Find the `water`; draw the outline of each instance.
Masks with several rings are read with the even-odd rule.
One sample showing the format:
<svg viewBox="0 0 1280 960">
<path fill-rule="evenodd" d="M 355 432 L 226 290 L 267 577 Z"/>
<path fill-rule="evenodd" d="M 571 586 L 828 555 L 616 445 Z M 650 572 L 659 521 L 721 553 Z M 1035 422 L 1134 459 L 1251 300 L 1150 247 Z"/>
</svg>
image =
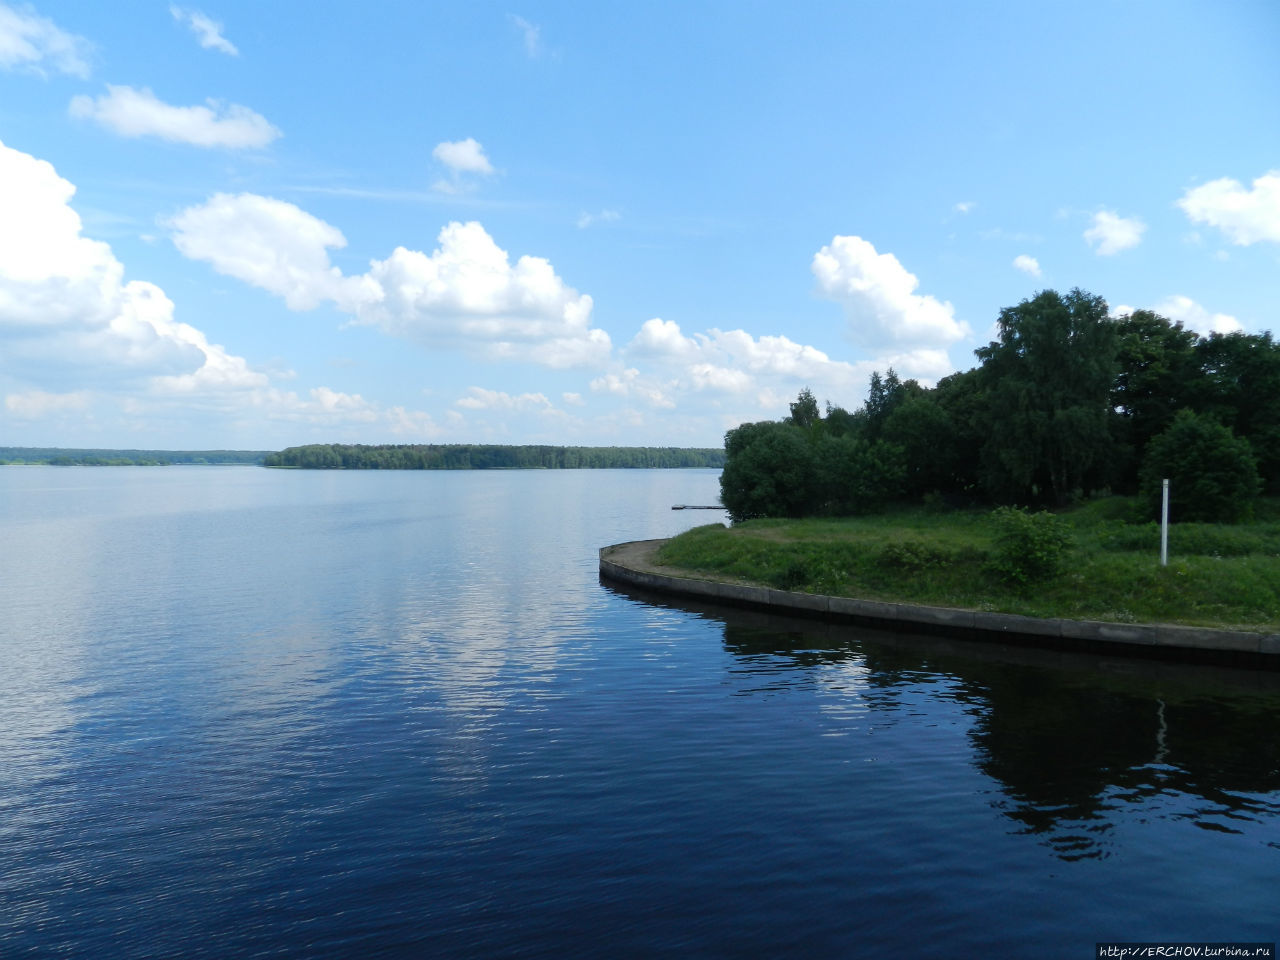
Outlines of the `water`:
<svg viewBox="0 0 1280 960">
<path fill-rule="evenodd" d="M 596 548 L 609 542 L 669 535 L 719 514 L 670 511 L 671 504 L 715 502 L 715 471 L 328 473 L 233 467 L 114 468 L 5 467 L 0 481 L 0 957 L 735 956 L 1088 956 L 1099 940 L 1275 940 L 1280 843 L 1280 676 L 875 633 L 634 596 L 598 582 Z"/>
</svg>

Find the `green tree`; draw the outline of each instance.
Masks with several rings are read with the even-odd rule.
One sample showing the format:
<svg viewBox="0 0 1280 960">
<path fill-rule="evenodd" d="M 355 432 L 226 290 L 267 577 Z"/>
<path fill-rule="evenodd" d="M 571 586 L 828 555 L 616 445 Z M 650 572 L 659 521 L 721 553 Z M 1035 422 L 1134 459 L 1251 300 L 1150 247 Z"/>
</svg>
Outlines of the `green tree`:
<svg viewBox="0 0 1280 960">
<path fill-rule="evenodd" d="M 1141 459 L 1149 441 L 1168 427 L 1177 411 L 1192 405 L 1200 372 L 1195 350 L 1198 338 L 1195 333 L 1151 311 L 1139 310 L 1118 321 L 1118 372 L 1112 388 L 1113 434 L 1123 450 L 1123 458 L 1118 468 L 1120 482 L 1128 489 L 1136 488 Z"/>
<path fill-rule="evenodd" d="M 837 437 L 824 434 L 814 444 L 817 477 L 816 506 L 820 512 L 844 516 L 867 513 L 901 496 L 904 473 L 902 449 L 892 444 L 847 435 Z"/>
<path fill-rule="evenodd" d="M 807 430 L 819 424 L 821 417 L 818 404 L 814 396 L 808 387 L 804 387 L 801 391 L 796 400 L 790 404 L 790 415 L 787 421 L 797 427 Z"/>
<path fill-rule="evenodd" d="M 759 517 L 799 517 L 814 511 L 819 494 L 818 467 L 814 447 L 800 429 L 788 422 L 761 422 L 744 424 L 728 432 L 725 439 L 726 460 L 720 479 L 722 503 L 734 522 Z"/>
<path fill-rule="evenodd" d="M 1152 440 L 1147 449 L 1142 468 L 1142 486 L 1150 515 L 1157 517 L 1162 497 L 1162 479 L 1170 479 L 1170 515 L 1176 521 L 1235 522 L 1248 518 L 1261 485 L 1255 457 L 1249 443 L 1212 418 L 1184 410 L 1177 414 L 1169 428 Z"/>
<path fill-rule="evenodd" d="M 1271 490 L 1280 492 L 1280 345 L 1267 333 L 1254 335 L 1241 333 L 1213 334 L 1197 343 L 1195 352 L 1200 371 L 1194 390 L 1194 404 L 1197 411 L 1211 416 L 1232 429 L 1235 435 L 1249 441 L 1257 458 L 1261 474 Z"/>
<path fill-rule="evenodd" d="M 1077 492 L 1096 484 L 1095 473 L 1106 465 L 1113 448 L 1110 431 L 1110 395 L 1116 371 L 1117 336 L 1104 299 L 1073 288 L 1065 297 L 1050 289 L 999 313 L 999 339 L 978 351 L 988 395 L 987 438 L 983 448 L 984 482 L 995 499 L 1015 502 L 1042 501 L 1063 505 Z"/>
<path fill-rule="evenodd" d="M 908 396 L 894 408 L 885 421 L 880 435 L 883 441 L 896 447 L 900 452 L 901 495 L 915 498 L 931 492 L 952 491 L 957 484 L 958 461 L 963 460 L 963 454 L 957 445 L 957 429 L 952 417 L 939 401 L 935 391 L 922 391 L 917 395 Z"/>
</svg>

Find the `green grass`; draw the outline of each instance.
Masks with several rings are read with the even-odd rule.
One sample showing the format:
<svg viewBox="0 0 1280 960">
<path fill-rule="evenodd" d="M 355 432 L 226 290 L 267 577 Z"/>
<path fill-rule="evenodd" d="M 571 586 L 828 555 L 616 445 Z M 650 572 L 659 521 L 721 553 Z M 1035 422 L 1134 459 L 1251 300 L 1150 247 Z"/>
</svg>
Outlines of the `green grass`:
<svg viewBox="0 0 1280 960">
<path fill-rule="evenodd" d="M 706 576 L 763 584 L 782 589 L 880 600 L 912 602 L 1036 616 L 1128 622 L 1157 622 L 1280 632 L 1280 500 L 1261 501 L 1252 523 L 1235 525 L 1177 524 L 1170 527 L 1169 566 L 1160 567 L 1158 525 L 1137 521 L 1139 507 L 1132 498 L 1112 497 L 1089 502 L 1060 514 L 1073 533 L 1061 574 L 1025 587 L 1005 583 L 991 568 L 994 530 L 987 511 L 938 512 L 917 508 L 858 518 L 750 521 L 727 528 L 721 525 L 697 527 L 669 541 L 658 554 L 659 563 Z"/>
</svg>

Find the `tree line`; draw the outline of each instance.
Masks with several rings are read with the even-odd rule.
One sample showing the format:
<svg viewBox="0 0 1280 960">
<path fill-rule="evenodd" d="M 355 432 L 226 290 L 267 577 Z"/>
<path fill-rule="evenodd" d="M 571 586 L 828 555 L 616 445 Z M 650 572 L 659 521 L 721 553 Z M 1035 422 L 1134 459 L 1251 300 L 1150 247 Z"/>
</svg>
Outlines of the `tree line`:
<svg viewBox="0 0 1280 960">
<path fill-rule="evenodd" d="M 527 445 L 470 445 L 466 444 L 390 445 L 314 444 L 287 448 L 281 452 L 268 455 L 264 461 L 265 466 L 313 469 L 391 469 L 408 470 L 677 468 L 703 467 L 720 468 L 725 462 L 725 451 L 710 448 L 640 447 L 590 447 Z"/>
<path fill-rule="evenodd" d="M 211 450 L 201 451 L 165 451 L 161 450 L 48 448 L 28 447 L 0 447 L 0 464 L 37 464 L 67 466 L 147 466 L 185 464 L 261 464 L 267 455 L 266 451 Z"/>
<path fill-rule="evenodd" d="M 943 502 L 1057 506 L 1104 491 L 1145 495 L 1148 504 L 1157 503 L 1161 478 L 1171 478 L 1171 499 L 1181 519 L 1228 520 L 1244 518 L 1258 493 L 1280 494 L 1280 346 L 1270 334 L 1214 333 L 1204 337 L 1146 309 L 1115 320 L 1103 298 L 1075 289 L 1064 295 L 1050 289 L 999 313 L 998 339 L 975 351 L 980 364 L 927 388 L 890 372 L 872 375 L 866 403 L 854 413 L 828 403 L 824 414 L 808 388 L 801 392 L 785 420 L 744 424 L 725 434 L 726 463 L 721 480 L 723 503 L 735 520 L 763 516 L 843 515 L 872 511 L 889 502 L 935 498 Z"/>
</svg>

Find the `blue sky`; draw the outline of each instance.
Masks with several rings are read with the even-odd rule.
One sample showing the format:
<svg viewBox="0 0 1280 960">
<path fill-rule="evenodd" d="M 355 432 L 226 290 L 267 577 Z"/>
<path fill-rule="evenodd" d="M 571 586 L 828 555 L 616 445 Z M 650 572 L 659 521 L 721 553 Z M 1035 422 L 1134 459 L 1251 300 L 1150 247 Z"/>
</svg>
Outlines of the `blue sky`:
<svg viewBox="0 0 1280 960">
<path fill-rule="evenodd" d="M 973 364 L 1001 309 L 1047 288 L 1104 295 L 1115 311 L 1151 307 L 1199 331 L 1276 329 L 1280 274 L 1280 4 L 1257 2 L 493 4 L 218 2 L 0 3 L 0 445 L 273 449 L 302 442 L 465 442 L 717 446 L 736 423 L 781 417 L 800 388 L 853 410 L 864 400 L 869 372 L 890 368 L 929 383 Z"/>
</svg>

